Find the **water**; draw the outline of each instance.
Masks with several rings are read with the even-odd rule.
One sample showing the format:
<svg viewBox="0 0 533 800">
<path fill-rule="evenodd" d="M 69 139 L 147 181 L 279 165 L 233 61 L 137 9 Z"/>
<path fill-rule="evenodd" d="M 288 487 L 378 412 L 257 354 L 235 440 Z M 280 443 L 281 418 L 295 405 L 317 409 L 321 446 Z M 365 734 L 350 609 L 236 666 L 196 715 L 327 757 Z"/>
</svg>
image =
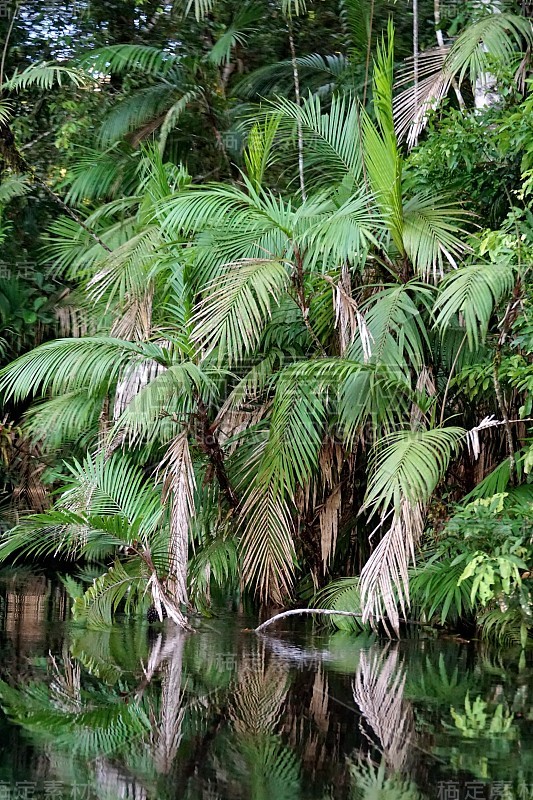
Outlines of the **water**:
<svg viewBox="0 0 533 800">
<path fill-rule="evenodd" d="M 152 630 L 144 623 L 117 622 L 111 631 L 89 631 L 69 623 L 68 603 L 59 582 L 27 571 L 0 578 L 0 648 L 1 700 L 4 711 L 0 718 L 0 798 L 130 798 L 137 800 L 157 798 L 287 800 L 361 798 L 368 800 L 516 800 L 533 797 L 533 665 L 517 651 L 497 654 L 474 643 L 417 638 L 394 644 L 341 632 L 332 635 L 294 617 L 261 637 L 245 630 L 254 621 L 231 614 L 198 623 L 196 634 L 181 636 L 168 627 Z"/>
</svg>

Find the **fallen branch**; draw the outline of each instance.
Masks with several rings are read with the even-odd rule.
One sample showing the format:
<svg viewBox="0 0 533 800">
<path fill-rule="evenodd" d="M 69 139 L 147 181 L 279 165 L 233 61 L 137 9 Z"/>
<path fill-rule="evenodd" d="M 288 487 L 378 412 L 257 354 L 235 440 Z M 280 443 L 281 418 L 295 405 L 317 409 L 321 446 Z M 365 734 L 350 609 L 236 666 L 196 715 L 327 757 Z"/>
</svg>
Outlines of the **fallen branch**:
<svg viewBox="0 0 533 800">
<path fill-rule="evenodd" d="M 263 623 L 254 629 L 254 632 L 257 633 L 280 619 L 293 615 L 304 614 L 320 614 L 332 616 L 348 616 L 361 618 L 363 614 L 356 612 L 340 611 L 328 609 L 293 609 L 278 614 Z"/>
</svg>

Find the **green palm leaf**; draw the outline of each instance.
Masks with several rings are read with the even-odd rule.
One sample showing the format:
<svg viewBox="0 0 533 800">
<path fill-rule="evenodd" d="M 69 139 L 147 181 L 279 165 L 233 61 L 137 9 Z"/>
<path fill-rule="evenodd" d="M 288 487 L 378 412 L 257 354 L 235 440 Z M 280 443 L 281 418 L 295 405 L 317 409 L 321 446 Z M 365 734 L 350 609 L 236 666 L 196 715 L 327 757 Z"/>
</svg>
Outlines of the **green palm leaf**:
<svg viewBox="0 0 533 800">
<path fill-rule="evenodd" d="M 4 85 L 7 90 L 18 91 L 34 86 L 45 90 L 49 90 L 55 85 L 62 86 L 66 79 L 75 86 L 78 87 L 88 82 L 88 76 L 80 70 L 75 68 L 61 65 L 57 65 L 45 62 L 41 62 L 29 66 L 20 73 L 16 72 Z"/>
<path fill-rule="evenodd" d="M 124 609 L 127 614 L 134 601 L 145 589 L 147 576 L 139 559 L 135 559 L 126 564 L 116 561 L 105 573 L 95 580 L 92 586 L 84 593 L 83 597 L 75 599 L 73 608 L 75 620 L 82 620 L 92 628 L 100 628 L 109 627 L 112 623 L 114 614 L 124 603 Z"/>
<path fill-rule="evenodd" d="M 431 274 L 436 283 L 438 276 L 442 276 L 446 263 L 455 268 L 458 262 L 470 248 L 460 237 L 466 233 L 462 225 L 469 215 L 456 203 L 451 202 L 448 198 L 429 195 L 416 195 L 406 202 L 403 209 L 403 241 L 406 253 L 414 267 L 416 272 L 428 281 Z"/>
<path fill-rule="evenodd" d="M 399 508 L 401 499 L 405 498 L 412 504 L 426 502 L 445 472 L 449 462 L 466 432 L 463 428 L 451 427 L 416 431 L 402 431 L 389 434 L 383 443 L 375 447 L 372 458 L 370 479 L 365 499 L 365 506 L 384 512 L 390 507 Z"/>
<path fill-rule="evenodd" d="M 179 57 L 159 48 L 144 45 L 132 44 L 119 44 L 93 50 L 78 60 L 83 68 L 92 70 L 96 73 L 111 74 L 128 74 L 134 71 L 139 72 L 146 76 L 160 77 L 166 75 L 169 71 L 178 69 L 180 62 Z"/>
<path fill-rule="evenodd" d="M 5 394 L 5 398 L 12 398 L 16 402 L 31 395 L 44 394 L 49 389 L 55 394 L 87 388 L 94 393 L 106 390 L 113 385 L 126 368 L 135 363 L 141 364 L 149 359 L 162 363 L 168 362 L 168 353 L 160 346 L 149 343 L 139 345 L 122 340 L 109 337 L 88 337 L 81 339 L 60 339 L 46 343 L 22 356 L 0 372 L 0 388 Z"/>
<path fill-rule="evenodd" d="M 128 458 L 118 452 L 106 460 L 103 454 L 93 457 L 88 455 L 82 464 L 75 460 L 68 468 L 72 477 L 62 493 L 60 504 L 63 508 L 85 509 L 92 514 L 105 515 L 120 514 L 133 525 L 142 518 L 143 538 L 155 530 L 163 512 L 159 492 L 155 491 L 153 486 L 147 483 L 141 468 L 132 463 Z"/>
<path fill-rule="evenodd" d="M 279 603 L 290 593 L 293 581 L 294 565 L 296 559 L 292 534 L 293 524 L 288 506 L 282 497 L 275 494 L 269 487 L 265 490 L 261 487 L 252 487 L 241 510 L 243 532 L 240 543 L 243 579 L 249 585 L 254 586 L 262 599 L 270 598 Z"/>
<path fill-rule="evenodd" d="M 387 46 L 383 40 L 378 46 L 373 75 L 373 88 L 374 108 L 377 124 L 362 110 L 363 150 L 364 164 L 374 193 L 382 214 L 388 225 L 393 242 L 399 254 L 404 255 L 401 173 L 402 169 L 401 160 L 398 150 L 392 115 L 392 95 L 394 40 L 392 24 L 389 24 Z"/>
<path fill-rule="evenodd" d="M 286 265 L 274 260 L 248 259 L 225 265 L 225 271 L 206 290 L 206 294 L 193 318 L 195 325 L 192 336 L 203 351 L 209 353 L 213 348 L 217 348 L 219 361 L 225 357 L 230 365 L 238 361 L 246 354 L 254 350 L 260 339 L 267 320 L 270 316 L 271 305 L 287 289 L 289 277 Z"/>
<path fill-rule="evenodd" d="M 490 319 L 495 307 L 512 291 L 516 278 L 516 271 L 513 265 L 506 263 L 476 263 L 461 268 L 448 275 L 441 286 L 441 291 L 435 304 L 436 326 L 443 330 L 455 321 L 457 313 L 462 315 L 470 349 L 477 348 L 486 335 Z"/>
<path fill-rule="evenodd" d="M 32 407 L 25 416 L 24 429 L 32 440 L 41 441 L 46 449 L 52 452 L 68 442 L 77 442 L 87 445 L 91 438 L 95 436 L 98 430 L 98 419 L 101 412 L 104 397 L 100 395 L 90 395 L 85 388 L 77 391 L 67 392 Z"/>
<path fill-rule="evenodd" d="M 319 96 L 310 96 L 300 105 L 285 98 L 278 98 L 271 103 L 279 120 L 280 137 L 283 142 L 295 137 L 296 123 L 299 123 L 305 137 L 304 156 L 306 171 L 315 184 L 331 186 L 332 182 L 341 182 L 347 178 L 352 185 L 358 185 L 362 177 L 362 157 L 357 102 L 343 95 L 334 96 L 327 112 L 323 110 Z M 278 158 L 284 158 L 281 148 Z"/>
<path fill-rule="evenodd" d="M 290 368 L 286 377 L 282 374 L 278 381 L 274 405 L 270 421 L 269 436 L 258 471 L 257 480 L 260 486 L 268 486 L 273 497 L 288 497 L 293 498 L 297 487 L 303 487 L 316 469 L 319 451 L 322 443 L 325 420 L 325 411 L 322 398 L 313 385 L 294 378 Z"/>
</svg>

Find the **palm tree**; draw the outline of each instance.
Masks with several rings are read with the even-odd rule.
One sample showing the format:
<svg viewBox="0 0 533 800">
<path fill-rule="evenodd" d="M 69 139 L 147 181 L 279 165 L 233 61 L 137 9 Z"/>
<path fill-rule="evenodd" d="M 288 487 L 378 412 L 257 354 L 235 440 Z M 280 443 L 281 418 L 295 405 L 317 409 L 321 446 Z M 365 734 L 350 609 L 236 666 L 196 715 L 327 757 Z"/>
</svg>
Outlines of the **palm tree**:
<svg viewBox="0 0 533 800">
<path fill-rule="evenodd" d="M 46 397 L 30 418 L 31 429 L 46 436 L 51 418 L 65 439 L 79 428 L 78 413 L 92 429 L 94 454 L 75 466 L 75 488 L 67 490 L 51 516 L 30 520 L 31 542 L 22 528 L 1 545 L 5 557 L 21 547 L 29 552 L 68 552 L 88 556 L 100 543 L 118 553 L 118 561 L 86 596 L 85 605 L 108 596 L 107 611 L 125 600 L 129 574 L 134 587 L 150 586 L 155 606 L 168 605 L 177 624 L 186 625 L 188 543 L 200 543 L 188 588 L 207 593 L 211 574 L 221 583 L 230 578 L 280 604 L 292 593 L 295 576 L 307 573 L 315 587 L 347 551 L 339 546 L 340 530 L 358 509 L 383 534 L 361 574 L 359 586 L 363 620 L 383 621 L 396 631 L 408 605 L 408 564 L 423 530 L 426 506 L 467 434 L 464 428 L 448 425 L 450 372 L 455 370 L 457 352 L 443 381 L 442 344 L 458 333 L 474 353 L 486 335 L 494 312 L 510 302 L 523 270 L 519 261 L 468 263 L 467 214 L 448 197 L 410 194 L 402 181 L 402 158 L 393 126 L 393 29 L 378 48 L 373 73 L 373 119 L 354 98 L 334 96 L 326 112 L 317 96 L 299 104 L 284 99 L 268 104 L 249 134 L 244 169 L 237 184 L 192 185 L 184 169 L 164 162 L 158 149 L 146 149 L 140 156 L 137 189 L 97 207 L 80 228 L 72 221 L 57 222 L 51 246 L 59 265 L 84 288 L 90 336 L 52 341 L 21 357 L 1 373 L 1 387 L 7 398 Z M 306 197 L 268 188 L 269 170 L 283 161 L 296 180 L 302 156 Z M 149 504 L 163 503 L 160 512 L 146 515 L 129 495 L 135 485 Z M 148 464 L 157 476 L 152 484 L 142 472 Z M 121 506 L 122 491 L 133 504 Z M 100 507 L 102 490 L 110 504 Z"/>
</svg>

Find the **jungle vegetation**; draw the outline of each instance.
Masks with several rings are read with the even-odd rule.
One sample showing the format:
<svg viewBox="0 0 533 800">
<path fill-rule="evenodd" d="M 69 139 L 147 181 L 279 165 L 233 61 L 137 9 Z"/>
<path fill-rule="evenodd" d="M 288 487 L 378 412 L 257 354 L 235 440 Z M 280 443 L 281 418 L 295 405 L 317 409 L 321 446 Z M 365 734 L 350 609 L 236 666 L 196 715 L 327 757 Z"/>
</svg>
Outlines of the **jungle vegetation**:
<svg viewBox="0 0 533 800">
<path fill-rule="evenodd" d="M 22 6 L 1 22 L 5 42 L 0 73 L 0 229 L 4 268 L 0 290 L 2 360 L 4 527 L 0 557 L 90 565 L 96 577 L 74 598 L 74 616 L 96 626 L 109 624 L 115 612 L 164 611 L 183 629 L 193 608 L 206 613 L 224 598 L 255 598 L 267 606 L 313 605 L 361 613 L 359 620 L 333 619 L 339 627 L 375 626 L 396 635 L 406 620 L 463 630 L 524 648 L 531 642 L 533 342 L 531 263 L 533 248 L 532 26 L 525 9 L 504 3 L 410 4 L 383 0 L 235 4 L 225 0 L 162 6 L 129 2 L 66 7 L 64 30 L 51 28 L 52 5 Z"/>
</svg>

